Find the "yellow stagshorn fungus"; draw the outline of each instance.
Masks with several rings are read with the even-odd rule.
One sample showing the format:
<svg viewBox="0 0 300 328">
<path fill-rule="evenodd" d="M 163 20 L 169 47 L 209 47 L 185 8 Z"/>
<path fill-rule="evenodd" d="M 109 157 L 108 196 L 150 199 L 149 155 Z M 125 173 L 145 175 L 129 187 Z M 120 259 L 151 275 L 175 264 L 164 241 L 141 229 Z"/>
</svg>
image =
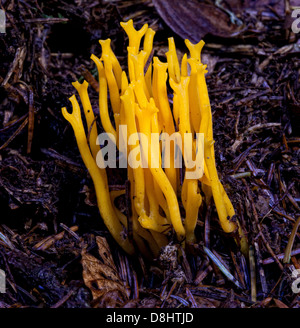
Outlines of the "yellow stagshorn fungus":
<svg viewBox="0 0 300 328">
<path fill-rule="evenodd" d="M 193 45 L 189 40 L 185 41 L 190 57 L 186 53 L 179 64 L 174 39 L 169 37 L 169 50 L 166 54 L 166 63 L 161 62 L 156 56 L 150 62 L 155 32 L 145 24 L 138 32 L 133 25 L 133 20 L 121 24 L 129 38 L 128 55 L 128 78 L 111 48 L 111 39 L 99 40 L 102 50 L 102 57 L 91 56 L 98 70 L 99 84 L 99 108 L 100 118 L 103 128 L 122 154 L 128 160 L 127 177 L 130 183 L 131 219 L 134 243 L 128 238 L 127 231 L 128 218 L 115 206 L 114 200 L 126 191 L 110 191 L 102 152 L 99 145 L 97 125 L 88 94 L 88 84 L 85 80 L 81 85 L 78 81 L 73 83 L 80 97 L 86 123 L 85 129 L 81 116 L 80 107 L 74 94 L 70 99 L 73 109 L 71 114 L 63 107 L 62 112 L 64 116 L 72 125 L 80 153 L 94 183 L 100 213 L 108 229 L 114 238 L 127 253 L 133 254 L 136 246 L 146 257 L 155 257 L 159 254 L 160 248 L 169 242 L 170 233 L 173 229 L 179 242 L 193 243 L 197 240 L 194 233 L 201 205 L 204 200 L 207 204 L 213 197 L 222 229 L 227 233 L 234 233 L 234 237 L 243 252 L 247 253 L 247 241 L 238 221 L 233 219 L 235 213 L 232 205 L 218 177 L 215 160 L 211 108 L 205 79 L 206 65 L 201 64 L 201 51 L 204 45 L 203 41 Z M 163 141 L 152 136 L 170 135 L 169 151 L 163 151 Z M 175 164 L 179 153 L 185 165 L 184 177 L 180 176 L 180 168 Z M 202 168 L 201 174 L 194 175 L 190 164 L 195 162 L 196 167 Z M 167 81 L 173 91 L 173 104 L 170 103 L 167 91 Z M 134 152 L 139 165 L 130 165 L 130 152 Z M 183 142 L 176 151 L 175 142 L 179 136 Z M 202 151 L 204 160 L 199 163 L 197 154 Z M 203 135 L 203 143 L 197 141 L 196 135 Z M 180 201 L 185 211 L 184 218 L 180 210 Z M 109 111 L 108 98 L 112 109 L 111 116 Z M 122 144 L 129 145 L 124 149 L 120 150 Z M 126 134 L 121 128 L 126 126 Z M 193 137 L 187 139 L 187 134 Z"/>
</svg>

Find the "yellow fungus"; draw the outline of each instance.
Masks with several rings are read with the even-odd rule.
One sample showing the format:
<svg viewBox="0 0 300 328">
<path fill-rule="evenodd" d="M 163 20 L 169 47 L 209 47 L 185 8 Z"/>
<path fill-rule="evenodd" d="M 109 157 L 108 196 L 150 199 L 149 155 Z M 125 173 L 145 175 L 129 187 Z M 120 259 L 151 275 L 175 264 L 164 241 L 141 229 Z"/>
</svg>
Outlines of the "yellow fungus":
<svg viewBox="0 0 300 328">
<path fill-rule="evenodd" d="M 153 61 L 154 72 L 153 73 L 153 91 L 155 103 L 159 111 L 163 123 L 162 130 L 171 136 L 175 131 L 174 123 L 168 99 L 166 84 L 167 76 L 166 69 L 167 71 L 168 64 L 161 62 L 156 56 Z M 165 169 L 166 174 L 168 177 L 176 194 L 177 192 L 177 177 L 178 173 L 174 166 L 174 144 L 170 144 L 170 166 Z"/>
<path fill-rule="evenodd" d="M 101 122 L 104 129 L 107 133 L 110 133 L 114 135 L 115 139 L 116 141 L 117 139 L 117 135 L 116 131 L 111 122 L 109 115 L 108 107 L 107 102 L 107 82 L 103 65 L 99 58 L 94 55 L 91 55 L 91 59 L 93 60 L 97 67 L 99 79 L 99 109 Z"/>
<path fill-rule="evenodd" d="M 168 39 L 169 46 L 169 50 L 170 51 L 166 52 L 166 55 L 168 63 L 168 69 L 170 78 L 171 78 L 178 83 L 180 82 L 180 68 L 178 59 L 177 55 L 176 50 L 174 39 L 173 37 L 169 38 Z"/>
<path fill-rule="evenodd" d="M 113 68 L 111 58 L 109 55 L 102 55 L 102 57 L 104 64 L 104 69 L 109 91 L 110 100 L 112 108 L 114 114 L 119 113 L 120 109 L 120 98 L 119 89 L 115 76 L 113 72 Z"/>
<path fill-rule="evenodd" d="M 153 48 L 153 41 L 155 33 L 156 33 L 153 29 L 149 28 L 148 28 L 145 34 L 143 45 L 143 49 L 146 53 L 145 61 L 145 65 L 150 56 Z M 152 65 L 149 65 L 149 69 L 151 66 Z"/>
<path fill-rule="evenodd" d="M 92 54 L 91 58 L 97 67 L 99 82 L 99 110 L 102 127 L 116 143 L 120 157 L 127 160 L 127 177 L 130 187 L 130 218 L 121 212 L 115 204 L 115 198 L 124 195 L 125 191 L 109 191 L 108 183 L 103 156 L 98 143 L 96 119 L 89 98 L 87 81 L 81 84 L 77 81 L 73 83 L 81 99 L 86 125 L 85 129 L 81 117 L 80 108 L 75 96 L 70 97 L 73 109 L 71 114 L 67 112 L 66 107 L 62 109 L 63 116 L 71 123 L 80 153 L 94 183 L 100 214 L 113 237 L 127 253 L 132 254 L 138 249 L 147 259 L 158 257 L 161 248 L 169 243 L 174 231 L 178 242 L 191 244 L 199 241 L 199 237 L 195 231 L 200 210 L 203 200 L 208 206 L 213 198 L 216 207 L 221 227 L 228 234 L 234 233 L 234 237 L 243 252 L 247 254 L 248 244 L 240 224 L 236 218 L 233 206 L 218 176 L 215 160 L 211 107 L 205 78 L 206 66 L 201 61 L 201 52 L 204 44 L 202 40 L 194 45 L 188 40 L 184 40 L 190 55 L 185 54 L 179 65 L 174 38 L 168 38 L 169 49 L 164 63 L 156 57 L 152 58 L 154 31 L 146 24 L 139 30 L 134 29 L 133 20 L 121 24 L 129 39 L 127 50 L 128 75 L 123 70 L 111 47 L 111 39 L 99 40 L 102 50 L 101 58 Z M 177 165 L 177 159 L 181 159 L 186 169 L 181 169 Z M 204 145 L 198 142 L 197 134 L 204 136 Z M 204 160 L 200 164 L 197 154 L 202 151 Z M 129 228 L 132 233 L 133 240 L 127 237 Z M 183 205 L 185 216 L 180 212 L 180 204 Z M 202 169 L 199 175 L 193 175 L 198 168 Z M 167 82 L 173 91 L 169 94 L 167 88 Z"/>
<path fill-rule="evenodd" d="M 181 76 L 183 77 L 187 77 L 188 75 L 187 54 L 185 53 L 182 58 L 181 65 Z"/>
<path fill-rule="evenodd" d="M 105 56 L 109 57 L 111 61 L 114 75 L 116 79 L 119 89 L 121 88 L 121 81 L 122 69 L 120 64 L 117 58 L 113 52 L 111 48 L 111 40 L 109 39 L 105 40 L 99 40 L 102 50 L 102 57 Z"/>
<path fill-rule="evenodd" d="M 71 84 L 75 87 L 79 94 L 84 111 L 85 116 L 87 124 L 87 127 L 89 135 L 88 142 L 91 148 L 92 154 L 95 159 L 96 159 L 97 154 L 100 149 L 99 145 L 97 145 L 96 140 L 98 136 L 96 123 L 94 114 L 90 101 L 87 90 L 88 88 L 88 83 L 89 82 L 85 81 L 81 84 L 77 81 Z"/>
<path fill-rule="evenodd" d="M 191 59 L 192 57 L 200 62 L 201 62 L 201 53 L 202 49 L 205 44 L 206 43 L 202 40 L 200 40 L 197 44 L 193 44 L 187 39 L 186 38 L 185 43 L 190 52 Z"/>
<path fill-rule="evenodd" d="M 137 54 L 139 50 L 140 44 L 142 38 L 146 32 L 148 28 L 148 24 L 144 24 L 142 28 L 140 30 L 136 30 L 133 25 L 133 20 L 131 19 L 127 22 L 122 22 L 120 23 L 122 27 L 125 31 L 129 39 L 129 47 L 135 48 L 134 49 L 134 54 Z"/>
<path fill-rule="evenodd" d="M 133 246 L 123 232 L 123 227 L 120 223 L 115 213 L 115 211 L 112 205 L 108 188 L 107 182 L 103 174 L 101 174 L 97 165 L 89 149 L 81 117 L 80 108 L 75 96 L 73 95 L 69 100 L 71 101 L 73 109 L 72 114 L 68 113 L 65 107 L 62 110 L 64 118 L 70 122 L 74 131 L 78 147 L 82 158 L 85 164 L 88 169 L 94 183 L 97 199 L 97 203 L 102 217 L 108 229 L 114 238 L 124 250 L 130 254 L 134 254 L 134 248 Z"/>
</svg>

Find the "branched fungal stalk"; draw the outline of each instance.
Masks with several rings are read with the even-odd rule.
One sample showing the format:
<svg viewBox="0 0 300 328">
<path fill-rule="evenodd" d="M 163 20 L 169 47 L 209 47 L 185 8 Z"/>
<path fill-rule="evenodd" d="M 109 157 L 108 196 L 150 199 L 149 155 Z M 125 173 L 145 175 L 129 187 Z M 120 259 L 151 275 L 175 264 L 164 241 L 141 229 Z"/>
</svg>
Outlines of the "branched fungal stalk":
<svg viewBox="0 0 300 328">
<path fill-rule="evenodd" d="M 200 209 L 203 201 L 208 204 L 213 196 L 222 229 L 227 233 L 232 233 L 242 251 L 247 253 L 247 241 L 238 221 L 233 219 L 235 213 L 232 205 L 218 177 L 215 160 L 211 108 L 205 79 L 206 65 L 201 64 L 201 51 L 204 45 L 203 41 L 193 45 L 189 40 L 185 41 L 190 55 L 185 54 L 179 64 L 173 37 L 169 39 L 169 50 L 166 54 L 167 61 L 163 63 L 155 56 L 149 65 L 155 32 L 146 24 L 138 31 L 134 28 L 132 20 L 121 24 L 129 38 L 128 55 L 128 78 L 111 48 L 111 39 L 99 40 L 103 52 L 100 58 L 92 54 L 91 58 L 98 68 L 99 86 L 99 109 L 101 123 L 108 136 L 107 142 L 118 148 L 120 156 L 127 165 L 127 177 L 130 183 L 131 217 L 133 237 L 136 246 L 146 257 L 157 257 L 161 247 L 169 243 L 172 228 L 179 242 L 196 243 L 195 230 Z M 71 123 L 81 155 L 94 183 L 100 213 L 108 229 L 114 238 L 127 253 L 131 254 L 135 252 L 134 245 L 127 235 L 127 218 L 114 204 L 115 198 L 124 195 L 125 191 L 110 191 L 105 167 L 109 164 L 103 154 L 105 146 L 101 149 L 101 140 L 88 94 L 88 84 L 85 80 L 81 85 L 78 81 L 73 84 L 79 95 L 85 118 L 86 128 L 84 128 L 80 108 L 75 95 L 70 98 L 73 110 L 70 114 L 66 108 L 62 109 L 63 116 Z M 173 91 L 173 104 L 170 103 L 167 91 L 167 81 Z M 185 211 L 184 218 L 180 210 L 180 201 Z M 184 174 L 182 183 L 180 172 Z M 205 198 L 201 197 L 200 188 Z M 180 169 L 180 163 L 185 165 Z"/>
</svg>

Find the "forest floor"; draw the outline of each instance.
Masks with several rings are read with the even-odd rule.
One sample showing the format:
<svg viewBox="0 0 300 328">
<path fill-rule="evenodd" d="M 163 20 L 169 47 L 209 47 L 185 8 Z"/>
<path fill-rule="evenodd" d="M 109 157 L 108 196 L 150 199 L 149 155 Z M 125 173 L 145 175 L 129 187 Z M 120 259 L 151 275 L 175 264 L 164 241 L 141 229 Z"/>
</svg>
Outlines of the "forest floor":
<svg viewBox="0 0 300 328">
<path fill-rule="evenodd" d="M 300 208 L 299 180 L 300 54 L 300 33 L 291 33 L 291 8 L 274 6 L 272 1 L 256 1 L 256 8 L 230 7 L 231 1 L 222 1 L 242 23 L 242 28 L 235 30 L 228 27 L 229 13 L 221 10 L 218 20 L 210 22 L 190 11 L 190 16 L 180 17 L 186 22 L 181 31 L 176 22 L 181 13 L 168 1 L 111 1 L 25 1 L 1 1 L 1 7 L 6 13 L 6 33 L 0 35 L 0 267 L 6 274 L 6 293 L 0 293 L 0 308 L 25 307 L 56 308 L 119 307 L 190 308 L 233 308 L 300 307 L 300 300 L 297 274 L 300 267 L 300 236 L 298 231 Z M 89 58 L 92 53 L 100 55 L 99 39 L 111 38 L 113 48 L 125 70 L 127 37 L 118 22 L 133 19 L 138 29 L 146 22 L 156 31 L 154 54 L 162 57 L 167 48 L 167 37 L 174 36 L 179 56 L 187 52 L 182 38 L 189 37 L 192 41 L 202 36 L 206 43 L 201 60 L 208 65 L 207 83 L 213 112 L 213 125 L 218 172 L 249 241 L 249 257 L 244 256 L 232 240 L 222 232 L 214 205 L 200 212 L 196 233 L 199 241 L 191 252 L 185 251 L 174 242 L 164 249 L 158 259 L 150 263 L 140 256 L 133 258 L 126 255 L 111 238 L 101 219 L 96 203 L 93 185 L 80 156 L 72 130 L 61 114 L 61 107 L 70 106 L 68 99 L 74 92 L 71 81 L 97 78 L 94 64 Z M 203 249 L 204 243 L 234 277 L 233 282 L 221 271 L 219 263 L 209 259 Z M 208 18 L 220 10 L 213 1 L 207 1 L 203 11 Z M 122 175 L 114 171 L 109 177 L 111 185 L 122 184 Z M 93 93 L 92 102 L 97 102 L 97 94 Z M 283 261 L 286 254 L 288 261 Z"/>
</svg>

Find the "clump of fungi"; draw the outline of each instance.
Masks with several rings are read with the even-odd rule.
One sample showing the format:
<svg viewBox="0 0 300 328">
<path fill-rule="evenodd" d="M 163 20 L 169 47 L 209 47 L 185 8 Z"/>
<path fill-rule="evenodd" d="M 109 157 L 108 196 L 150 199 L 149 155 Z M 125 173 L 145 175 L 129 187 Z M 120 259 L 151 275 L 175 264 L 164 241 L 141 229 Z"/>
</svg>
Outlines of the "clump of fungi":
<svg viewBox="0 0 300 328">
<path fill-rule="evenodd" d="M 88 93 L 88 82 L 80 83 L 76 80 L 73 84 L 79 95 L 84 113 L 86 128 L 83 124 L 80 107 L 74 94 L 69 98 L 74 109 L 70 114 L 66 108 L 62 109 L 63 116 L 71 123 L 82 158 L 93 180 L 100 214 L 112 236 L 128 254 L 134 254 L 136 246 L 147 257 L 157 257 L 161 248 L 169 243 L 170 231 L 174 231 L 179 242 L 190 244 L 197 241 L 194 232 L 197 222 L 199 209 L 203 201 L 209 203 L 213 197 L 221 226 L 225 233 L 232 233 L 243 252 L 247 252 L 247 242 L 239 223 L 234 217 L 236 213 L 218 177 L 215 160 L 211 109 L 205 77 L 206 65 L 202 64 L 200 57 L 204 42 L 193 44 L 188 40 L 184 40 L 190 55 L 185 54 L 179 63 L 173 38 L 168 38 L 169 50 L 166 54 L 167 62 L 161 62 L 158 57 L 151 58 L 155 32 L 146 24 L 138 31 L 134 28 L 132 20 L 121 24 L 129 38 L 128 55 L 128 77 L 111 48 L 111 39 L 99 41 L 102 48 L 102 54 L 100 58 L 93 54 L 91 58 L 97 66 L 99 79 L 99 112 L 102 125 L 107 134 L 125 158 L 129 159 L 130 151 L 134 151 L 144 165 L 127 165 L 127 178 L 130 183 L 131 217 L 132 230 L 134 243 L 126 235 L 128 221 L 126 215 L 115 206 L 115 199 L 126 192 L 123 190 L 109 190 L 107 175 L 103 156 L 98 138 L 97 126 Z M 158 135 L 164 134 L 169 136 L 176 135 L 185 141 L 180 149 L 185 169 L 180 171 L 175 162 L 175 147 L 171 147 L 169 152 L 162 152 L 162 140 L 154 141 L 151 134 Z M 200 163 L 196 163 L 197 168 L 191 168 L 190 161 L 194 160 L 198 152 L 204 154 Z M 167 81 L 173 91 L 172 101 L 168 100 Z M 129 145 L 125 152 L 119 148 L 123 143 Z M 179 202 L 183 205 L 185 214 L 182 218 Z M 143 136 L 132 141 L 128 139 L 133 135 Z M 196 135 L 202 135 L 202 142 L 197 141 Z M 199 175 L 190 174 L 198 168 Z M 125 125 L 126 134 L 120 132 Z M 184 172 L 184 177 L 180 176 L 180 172 Z M 161 165 L 167 162 L 167 167 Z M 113 112 L 110 116 L 110 107 Z M 185 136 L 191 135 L 192 139 Z"/>
</svg>

